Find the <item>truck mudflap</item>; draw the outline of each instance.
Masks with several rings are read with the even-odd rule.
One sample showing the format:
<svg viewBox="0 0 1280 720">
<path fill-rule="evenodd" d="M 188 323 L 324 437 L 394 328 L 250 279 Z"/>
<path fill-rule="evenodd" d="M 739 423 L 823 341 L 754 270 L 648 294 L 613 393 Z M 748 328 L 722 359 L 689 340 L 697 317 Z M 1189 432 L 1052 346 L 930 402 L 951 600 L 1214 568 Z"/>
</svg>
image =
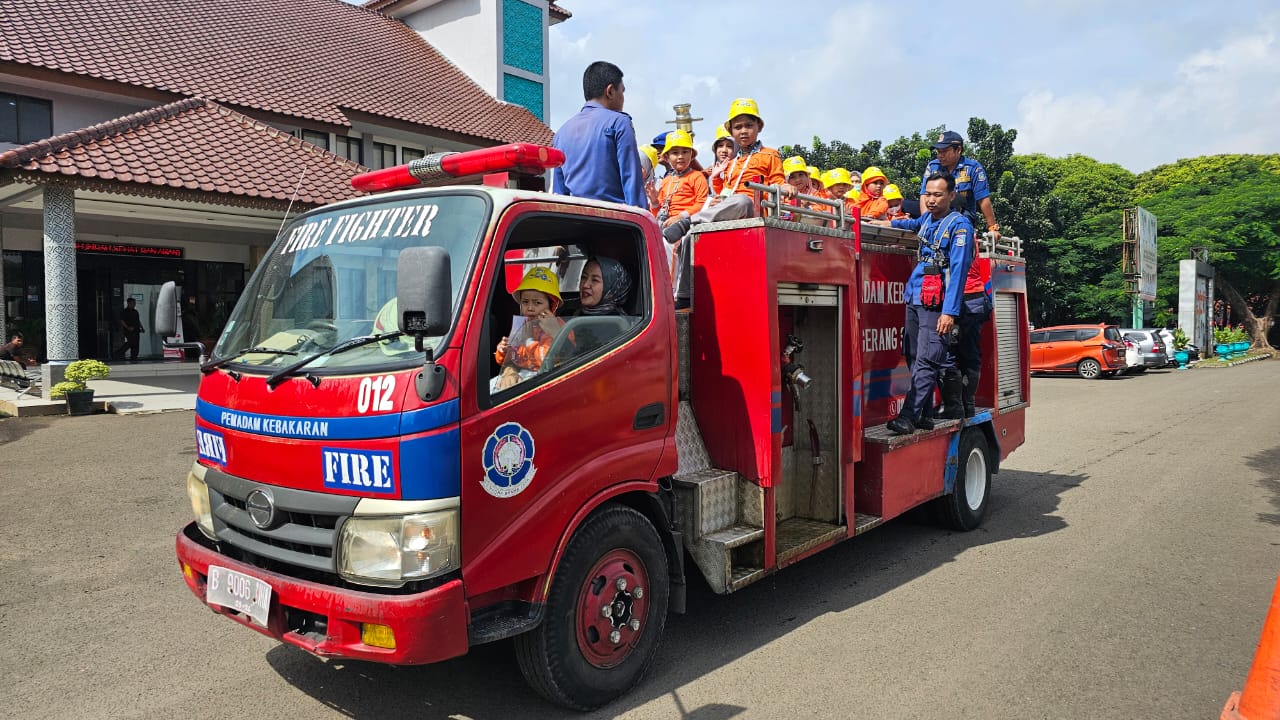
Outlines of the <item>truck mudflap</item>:
<svg viewBox="0 0 1280 720">
<path fill-rule="evenodd" d="M 199 532 L 192 523 L 177 533 L 176 550 L 187 586 L 210 609 L 256 631 L 323 657 L 341 657 L 401 665 L 418 665 L 441 661 L 465 654 L 468 649 L 468 613 L 462 581 L 458 578 L 426 591 L 409 595 L 389 595 L 344 589 L 283 576 L 228 558 L 200 544 L 188 534 Z M 234 610 L 209 603 L 206 599 L 209 565 L 226 568 L 267 583 L 273 589 L 265 627 Z M 371 622 L 391 628 L 395 648 L 373 647 L 362 642 L 362 624 Z"/>
</svg>

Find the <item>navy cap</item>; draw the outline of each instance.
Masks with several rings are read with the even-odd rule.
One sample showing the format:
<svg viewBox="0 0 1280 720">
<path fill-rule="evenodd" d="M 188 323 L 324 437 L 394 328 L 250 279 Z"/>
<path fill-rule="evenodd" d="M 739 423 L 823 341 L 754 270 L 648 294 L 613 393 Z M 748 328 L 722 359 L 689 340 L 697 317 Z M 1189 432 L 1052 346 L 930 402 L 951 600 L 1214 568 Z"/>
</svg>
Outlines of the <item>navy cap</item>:
<svg viewBox="0 0 1280 720">
<path fill-rule="evenodd" d="M 959 146 L 963 145 L 964 141 L 963 137 L 959 133 L 952 131 L 947 131 L 940 134 L 936 143 L 932 146 L 935 150 L 939 150 L 954 146 Z"/>
<path fill-rule="evenodd" d="M 665 147 L 666 139 L 670 131 L 660 133 L 660 134 L 654 137 L 651 144 L 660 150 Z"/>
</svg>

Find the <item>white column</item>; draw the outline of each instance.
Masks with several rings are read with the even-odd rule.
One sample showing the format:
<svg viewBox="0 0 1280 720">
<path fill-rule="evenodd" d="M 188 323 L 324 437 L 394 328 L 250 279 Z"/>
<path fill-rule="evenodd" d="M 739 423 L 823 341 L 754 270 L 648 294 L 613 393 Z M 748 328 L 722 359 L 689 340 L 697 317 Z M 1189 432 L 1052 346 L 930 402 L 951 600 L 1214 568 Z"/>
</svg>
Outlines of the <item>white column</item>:
<svg viewBox="0 0 1280 720">
<path fill-rule="evenodd" d="M 43 189 L 44 211 L 43 253 L 45 286 L 46 350 L 50 363 L 64 363 L 78 359 L 77 288 L 77 270 L 75 240 L 75 209 L 74 188 L 50 185 Z"/>
</svg>

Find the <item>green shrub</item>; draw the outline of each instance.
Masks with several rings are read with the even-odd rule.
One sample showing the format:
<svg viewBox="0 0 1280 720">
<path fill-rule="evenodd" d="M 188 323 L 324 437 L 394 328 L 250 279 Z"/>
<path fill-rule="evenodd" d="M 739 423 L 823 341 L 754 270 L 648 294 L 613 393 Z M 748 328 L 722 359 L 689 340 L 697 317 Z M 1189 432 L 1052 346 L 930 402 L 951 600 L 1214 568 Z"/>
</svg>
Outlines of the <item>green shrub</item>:
<svg viewBox="0 0 1280 720">
<path fill-rule="evenodd" d="M 1175 329 L 1173 336 L 1173 342 L 1175 351 L 1185 350 L 1189 344 L 1189 337 L 1180 327 Z"/>
<path fill-rule="evenodd" d="M 50 391 L 49 399 L 57 399 L 65 397 L 66 393 L 80 391 L 86 389 L 85 386 L 75 382 L 67 381 L 63 381 L 54 385 Z"/>
<path fill-rule="evenodd" d="M 65 396 L 67 392 L 86 390 L 88 381 L 94 379 L 107 378 L 110 373 L 110 368 L 99 360 L 77 360 L 68 365 L 64 374 L 65 380 L 54 385 L 50 390 L 50 398 L 54 399 Z"/>
</svg>

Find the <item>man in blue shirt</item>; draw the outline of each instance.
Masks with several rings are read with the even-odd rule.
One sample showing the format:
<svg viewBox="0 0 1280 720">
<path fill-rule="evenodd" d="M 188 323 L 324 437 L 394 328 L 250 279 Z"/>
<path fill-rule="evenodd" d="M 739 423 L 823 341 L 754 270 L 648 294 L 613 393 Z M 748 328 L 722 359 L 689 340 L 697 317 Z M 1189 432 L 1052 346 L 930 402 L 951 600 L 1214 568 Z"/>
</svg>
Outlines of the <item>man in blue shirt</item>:
<svg viewBox="0 0 1280 720">
<path fill-rule="evenodd" d="M 968 219 L 951 207 L 955 197 L 955 179 L 946 173 L 934 173 L 925 179 L 921 200 L 925 213 L 919 218 L 892 220 L 893 227 L 917 232 L 919 237 L 918 261 L 905 287 L 906 319 L 906 352 L 911 368 L 912 383 L 898 416 L 887 424 L 894 434 L 909 434 L 918 429 L 933 429 L 933 392 L 941 379 L 946 418 L 963 418 L 962 381 L 949 348 L 962 306 L 965 283 L 973 257 L 974 228 Z"/>
<path fill-rule="evenodd" d="M 553 145 L 565 153 L 565 163 L 553 171 L 553 191 L 562 194 L 628 204 L 648 210 L 649 204 L 644 187 L 644 176 L 634 130 L 630 116 L 622 112 L 625 92 L 622 71 L 610 62 L 598 61 L 588 66 L 583 77 L 584 96 L 587 101 L 579 113 L 565 122 L 555 136 Z"/>
<path fill-rule="evenodd" d="M 938 140 L 933 146 L 938 156 L 929 162 L 924 173 L 926 179 L 936 173 L 946 172 L 955 178 L 956 208 L 966 214 L 971 223 L 977 223 L 979 209 L 986 222 L 987 230 L 998 238 L 1000 227 L 996 221 L 991 201 L 988 180 L 985 170 L 977 161 L 963 156 L 964 137 L 953 131 L 947 131 L 940 134 Z M 922 180 L 920 192 L 924 193 L 926 180 Z"/>
</svg>

